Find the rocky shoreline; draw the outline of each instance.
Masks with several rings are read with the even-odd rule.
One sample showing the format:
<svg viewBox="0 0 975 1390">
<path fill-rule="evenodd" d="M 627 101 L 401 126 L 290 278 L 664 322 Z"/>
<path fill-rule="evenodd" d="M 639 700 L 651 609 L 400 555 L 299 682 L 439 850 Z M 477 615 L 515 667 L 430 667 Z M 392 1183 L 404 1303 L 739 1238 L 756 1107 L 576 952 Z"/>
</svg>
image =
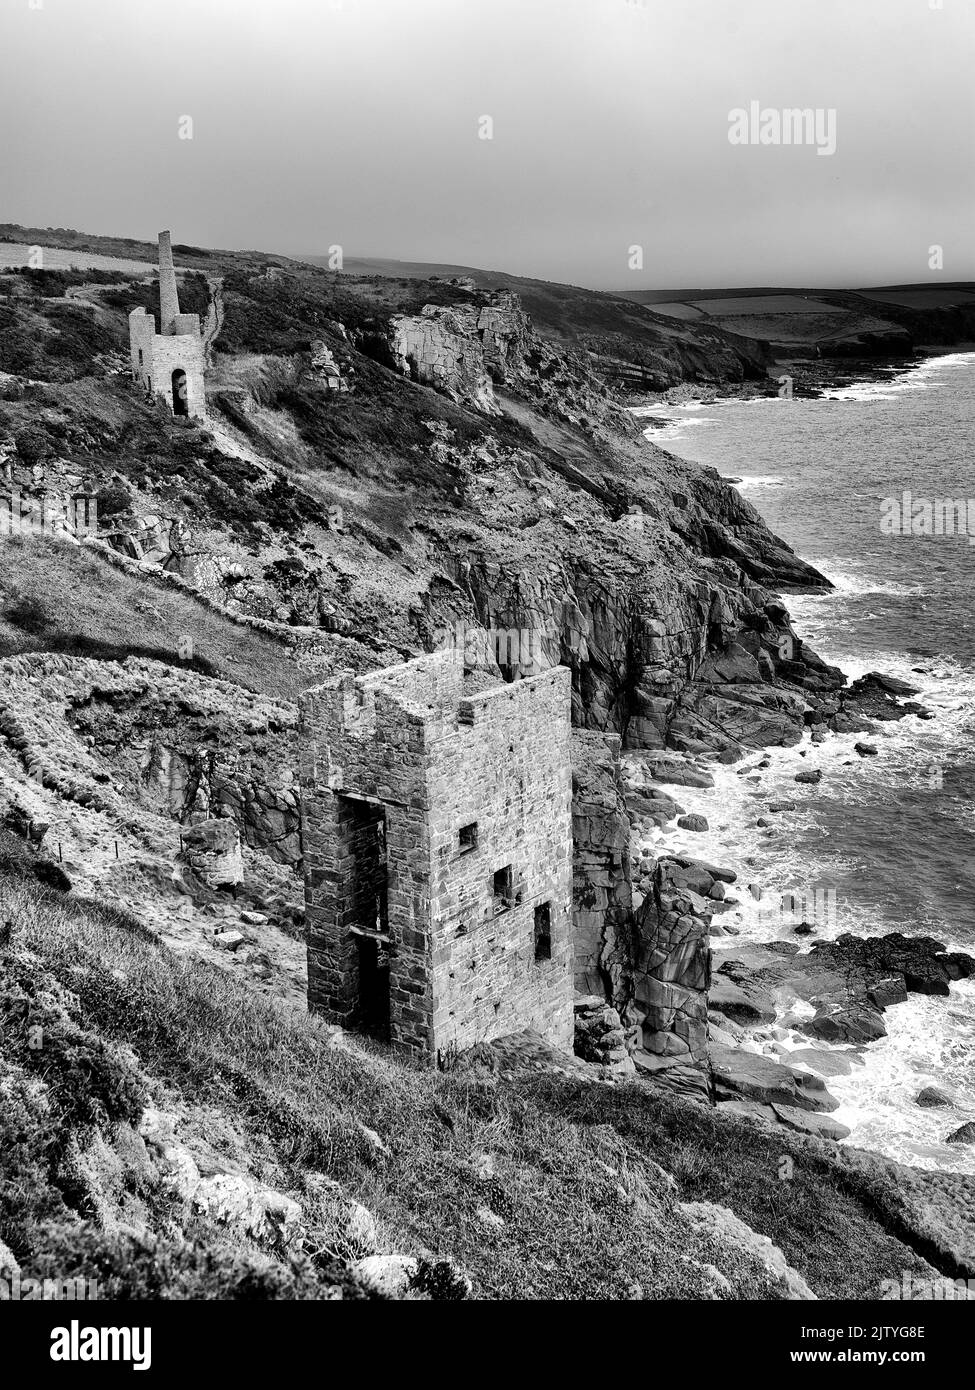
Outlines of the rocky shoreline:
<svg viewBox="0 0 975 1390">
<path fill-rule="evenodd" d="M 622 1010 L 623 1019 L 637 1024 L 630 1036 L 639 1076 L 655 1085 L 710 1101 L 723 1111 L 755 1123 L 777 1125 L 826 1140 L 846 1139 L 852 1131 L 830 1116 L 841 1104 L 829 1091 L 829 1079 L 864 1065 L 865 1049 L 887 1034 L 883 1012 L 913 994 L 948 995 L 950 984 L 975 974 L 975 959 L 929 936 L 909 937 L 897 932 L 865 938 L 848 933 L 808 945 L 795 940 L 724 942 L 716 954 L 711 942 L 739 934 L 721 918 L 747 894 L 760 899 L 764 891 L 759 883 L 740 884 L 737 871 L 685 854 L 652 852 L 650 835 L 673 826 L 692 833 L 709 829 L 705 816 L 685 813 L 679 801 L 682 786 L 706 789 L 714 785 L 704 749 L 689 753 L 635 753 L 626 761 L 626 802 L 633 832 L 633 897 L 640 948 L 631 1004 Z M 765 730 L 768 744 L 797 744 L 807 731 L 812 744 L 838 734 L 869 733 L 882 723 L 907 717 L 932 718 L 931 712 L 910 697 L 918 693 L 914 686 L 872 671 L 846 687 L 810 691 L 801 725 L 784 738 L 778 714 Z M 938 1087 L 920 1088 L 915 1103 L 946 1110 L 946 1143 L 972 1144 L 975 1125 L 951 1122 L 952 1096 Z M 783 913 L 794 937 L 807 938 L 817 930 L 792 903 L 782 902 Z M 767 755 L 736 770 L 754 780 L 772 761 Z M 821 770 L 795 773 L 796 783 L 819 783 Z M 877 752 L 873 744 L 857 741 L 857 756 L 868 757 Z M 794 809 L 791 802 L 769 802 L 773 815 Z M 729 762 L 727 754 L 716 748 L 710 758 Z M 757 826 L 770 826 L 768 817 L 758 817 Z"/>
<path fill-rule="evenodd" d="M 789 376 L 792 397 L 819 400 L 828 391 L 846 390 L 858 386 L 889 383 L 893 379 L 947 353 L 975 351 L 975 344 L 964 342 L 958 344 L 918 349 L 910 353 L 891 356 L 870 356 L 859 358 L 782 358 L 768 368 L 766 379 L 710 383 L 706 386 L 685 382 L 660 391 L 630 397 L 627 403 L 631 409 L 640 409 L 643 425 L 661 429 L 673 421 L 667 412 L 656 417 L 652 412 L 654 406 L 671 407 L 696 402 L 707 405 L 723 401 L 745 401 L 774 398 L 782 394 L 781 378 Z"/>
</svg>

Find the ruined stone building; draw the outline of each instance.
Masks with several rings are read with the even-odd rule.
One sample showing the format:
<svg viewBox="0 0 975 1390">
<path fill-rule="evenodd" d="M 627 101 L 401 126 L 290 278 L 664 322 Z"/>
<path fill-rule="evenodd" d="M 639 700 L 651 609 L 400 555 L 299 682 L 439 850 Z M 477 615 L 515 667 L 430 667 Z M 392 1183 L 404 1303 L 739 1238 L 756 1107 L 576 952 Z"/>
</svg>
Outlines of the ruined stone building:
<svg viewBox="0 0 975 1390">
<path fill-rule="evenodd" d="M 569 669 L 556 667 L 510 685 L 467 669 L 454 652 L 440 652 L 364 676 L 335 678 L 302 696 L 302 731 L 309 757 L 303 772 L 303 842 L 308 948 L 309 1007 L 419 1053 L 445 1053 L 530 1027 L 558 1046 L 571 1049 L 573 1032 L 572 849 Z"/>
<path fill-rule="evenodd" d="M 160 324 L 157 333 L 154 317 L 143 307 L 133 310 L 129 317 L 132 379 L 154 396 L 163 398 L 174 416 L 205 417 L 204 368 L 205 356 L 199 315 L 180 312 L 170 233 L 165 231 L 159 234 Z"/>
</svg>

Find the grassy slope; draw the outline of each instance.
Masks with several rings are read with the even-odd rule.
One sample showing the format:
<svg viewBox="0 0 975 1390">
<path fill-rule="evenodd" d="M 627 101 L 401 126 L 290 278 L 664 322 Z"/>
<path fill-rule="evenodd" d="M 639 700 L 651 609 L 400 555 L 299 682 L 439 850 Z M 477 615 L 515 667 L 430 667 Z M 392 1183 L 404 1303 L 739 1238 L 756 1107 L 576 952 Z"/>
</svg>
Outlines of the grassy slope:
<svg viewBox="0 0 975 1390">
<path fill-rule="evenodd" d="M 128 656 L 149 657 L 176 666 L 185 665 L 279 699 L 296 700 L 301 689 L 322 677 L 304 672 L 285 657 L 284 649 L 268 635 L 227 619 L 186 592 L 152 583 L 120 570 L 93 550 L 38 538 L 4 540 L 0 550 L 0 634 L 0 657 L 27 651 L 58 651 L 70 654 L 120 660 Z M 179 640 L 184 634 L 193 637 L 194 662 L 180 663 L 178 656 Z"/>
<path fill-rule="evenodd" d="M 0 952 L 0 1075 L 17 1067 L 47 1085 L 51 1114 L 20 1120 L 20 1143 L 4 1135 L 8 1177 L 0 1196 L 0 1232 L 28 1271 L 42 1272 L 57 1258 L 96 1261 L 129 1297 L 147 1292 L 141 1243 L 98 1235 L 90 1224 L 93 1195 L 80 1190 L 64 1160 L 68 1135 L 82 1150 L 96 1129 L 110 1139 L 115 1125 L 134 1123 L 147 1100 L 179 1112 L 196 1132 L 219 1132 L 233 1119 L 237 1153 L 262 1180 L 298 1199 L 314 1232 L 304 1257 L 279 1258 L 263 1277 L 262 1296 L 311 1297 L 346 1277 L 334 1260 L 348 1254 L 316 1215 L 313 1175 L 326 1174 L 375 1213 L 383 1248 L 452 1257 L 472 1279 L 475 1296 L 501 1298 L 707 1297 L 707 1264 L 721 1269 L 738 1297 L 770 1297 L 763 1277 L 747 1258 L 687 1229 L 676 1200 L 706 1200 L 729 1204 L 754 1228 L 771 1236 L 821 1296 L 876 1296 L 879 1280 L 923 1264 L 887 1227 L 898 1218 L 895 1187 L 851 1175 L 783 1133 L 770 1136 L 631 1086 L 616 1090 L 547 1076 L 498 1081 L 479 1071 L 442 1075 L 406 1066 L 377 1046 L 333 1048 L 321 1023 L 263 998 L 208 965 L 178 956 L 116 913 L 5 879 L 0 890 L 15 927 L 12 949 Z M 143 1182 L 149 1225 L 165 1232 L 173 1286 L 148 1290 L 166 1297 L 190 1285 L 208 1296 L 242 1296 L 234 1280 L 255 1252 L 236 1249 L 219 1230 L 185 1219 Z M 26 1047 L 27 1022 L 44 1022 L 44 1001 L 69 988 L 69 1021 L 51 1021 L 41 1051 Z M 778 1181 L 779 1164 L 789 1154 L 796 1166 L 792 1181 Z M 389 1146 L 384 1156 L 362 1131 L 366 1125 Z M 492 1156 L 493 1177 L 477 1175 L 484 1155 Z M 500 1215 L 503 1226 L 486 1226 L 478 1211 Z"/>
</svg>

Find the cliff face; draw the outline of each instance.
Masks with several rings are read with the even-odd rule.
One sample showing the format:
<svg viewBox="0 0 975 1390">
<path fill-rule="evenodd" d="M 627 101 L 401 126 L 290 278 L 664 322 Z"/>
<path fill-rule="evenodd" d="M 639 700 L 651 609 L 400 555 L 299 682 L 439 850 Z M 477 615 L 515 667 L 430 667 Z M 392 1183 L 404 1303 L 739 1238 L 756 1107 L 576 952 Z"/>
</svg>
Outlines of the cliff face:
<svg viewBox="0 0 975 1390">
<path fill-rule="evenodd" d="M 575 988 L 581 995 L 606 997 L 614 1007 L 623 1007 L 632 996 L 633 934 L 633 899 L 630 860 L 630 821 L 623 792 L 617 738 L 577 729 L 573 739 L 573 892 L 576 963 Z"/>
</svg>

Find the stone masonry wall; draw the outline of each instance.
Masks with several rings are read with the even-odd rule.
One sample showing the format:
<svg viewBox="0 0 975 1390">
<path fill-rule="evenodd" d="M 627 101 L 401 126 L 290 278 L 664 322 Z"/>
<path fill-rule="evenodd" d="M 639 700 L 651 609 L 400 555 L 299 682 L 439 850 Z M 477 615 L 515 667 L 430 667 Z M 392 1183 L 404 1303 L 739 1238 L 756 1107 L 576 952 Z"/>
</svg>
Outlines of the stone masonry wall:
<svg viewBox="0 0 975 1390">
<path fill-rule="evenodd" d="M 155 335 L 152 340 L 151 371 L 154 393 L 163 397 L 172 411 L 173 405 L 172 373 L 181 368 L 186 374 L 187 410 L 190 417 L 201 418 L 206 414 L 205 403 L 202 341 L 199 335 L 184 334 L 167 336 Z"/>
<path fill-rule="evenodd" d="M 301 737 L 307 755 L 302 767 L 302 833 L 307 929 L 309 1006 L 345 1023 L 355 1019 L 357 989 L 357 943 L 349 928 L 356 921 L 354 815 L 341 793 L 350 790 L 386 808 L 387 918 L 391 949 L 390 1034 L 392 1041 L 419 1052 L 431 1050 L 433 1000 L 429 974 L 431 943 L 429 890 L 430 864 L 426 778 L 426 729 L 423 714 L 407 712 L 366 679 L 358 683 L 348 678 L 306 692 L 301 701 Z"/>
<path fill-rule="evenodd" d="M 571 822 L 569 671 L 558 668 L 526 681 L 465 693 L 463 665 L 450 653 L 438 653 L 370 676 L 341 678 L 302 696 L 302 735 L 311 756 L 303 770 L 303 835 L 308 932 L 309 1004 L 341 1020 L 355 1017 L 355 924 L 362 925 L 362 906 L 355 893 L 356 856 L 350 802 L 362 798 L 385 809 L 390 980 L 390 1035 L 393 1042 L 424 1053 L 465 1046 L 530 1027 L 564 1048 L 572 1039 Z M 547 906 L 547 952 L 536 960 L 536 909 Z M 511 867 L 510 903 L 495 898 L 494 874 Z M 461 828 L 477 824 L 475 843 L 462 844 Z"/>
<path fill-rule="evenodd" d="M 462 723 L 434 747 L 430 770 L 434 932 L 433 961 L 435 1034 L 462 1047 L 529 1027 L 557 1046 L 571 1047 L 573 947 L 571 913 L 572 868 L 570 734 L 570 672 L 557 667 L 534 678 L 500 686 L 461 703 Z M 535 959 L 535 910 L 547 907 L 551 957 Z M 494 874 L 511 868 L 514 901 L 510 907 L 498 908 L 493 891 Z M 459 841 L 461 826 L 477 823 L 477 848 L 463 850 Z"/>
</svg>

